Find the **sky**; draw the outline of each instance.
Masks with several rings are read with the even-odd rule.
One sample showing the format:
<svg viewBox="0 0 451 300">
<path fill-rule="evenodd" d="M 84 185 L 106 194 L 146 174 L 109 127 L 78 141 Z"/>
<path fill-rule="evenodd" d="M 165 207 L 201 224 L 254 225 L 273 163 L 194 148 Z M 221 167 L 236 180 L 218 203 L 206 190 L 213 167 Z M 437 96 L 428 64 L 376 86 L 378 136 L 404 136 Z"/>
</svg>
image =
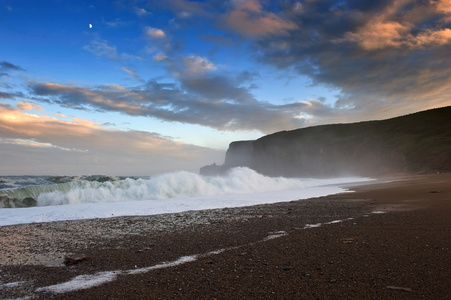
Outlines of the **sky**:
<svg viewBox="0 0 451 300">
<path fill-rule="evenodd" d="M 182 170 L 197 172 L 201 166 L 213 163 L 222 164 L 229 142 L 254 139 L 274 132 L 324 124 L 384 119 L 451 104 L 451 0 L 339 1 L 317 0 L 263 0 L 199 1 L 177 0 L 158 1 L 130 0 L 105 1 L 97 0 L 0 0 L 0 175 L 78 175 L 82 174 L 145 175 Z"/>
</svg>

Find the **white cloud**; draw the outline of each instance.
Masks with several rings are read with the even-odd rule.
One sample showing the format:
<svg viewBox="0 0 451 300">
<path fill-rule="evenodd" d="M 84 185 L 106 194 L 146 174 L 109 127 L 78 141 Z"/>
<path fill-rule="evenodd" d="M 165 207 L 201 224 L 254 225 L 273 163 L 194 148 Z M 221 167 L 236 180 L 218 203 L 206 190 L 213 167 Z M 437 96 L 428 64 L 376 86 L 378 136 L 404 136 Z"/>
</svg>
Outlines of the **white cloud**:
<svg viewBox="0 0 451 300">
<path fill-rule="evenodd" d="M 118 58 L 117 50 L 116 46 L 112 46 L 108 45 L 107 41 L 99 39 L 91 41 L 88 45 L 86 45 L 82 48 L 92 53 L 97 56 L 105 56 L 109 58 L 114 59 Z"/>
<path fill-rule="evenodd" d="M 147 27 L 146 30 L 146 35 L 150 38 L 158 39 L 165 38 L 166 36 L 165 32 L 163 30 L 151 27 Z"/>
<path fill-rule="evenodd" d="M 165 55 L 166 54 L 160 53 L 153 56 L 153 58 L 154 61 L 163 61 L 169 58 Z"/>
<path fill-rule="evenodd" d="M 184 63 L 187 69 L 187 73 L 195 74 L 197 73 L 201 73 L 212 70 L 216 70 L 216 66 L 211 62 L 207 59 L 199 56 L 190 55 L 192 56 L 189 56 L 184 59 Z"/>
<path fill-rule="evenodd" d="M 106 40 L 98 39 L 96 39 L 91 41 L 86 45 L 82 48 L 92 53 L 97 56 L 103 56 L 111 59 L 130 60 L 142 60 L 142 58 L 138 56 L 125 53 L 118 54 L 117 47 L 115 46 L 110 46 Z"/>
<path fill-rule="evenodd" d="M 136 7 L 135 6 L 134 11 L 134 12 L 140 17 L 144 16 L 150 13 L 146 10 L 147 9 Z"/>
</svg>

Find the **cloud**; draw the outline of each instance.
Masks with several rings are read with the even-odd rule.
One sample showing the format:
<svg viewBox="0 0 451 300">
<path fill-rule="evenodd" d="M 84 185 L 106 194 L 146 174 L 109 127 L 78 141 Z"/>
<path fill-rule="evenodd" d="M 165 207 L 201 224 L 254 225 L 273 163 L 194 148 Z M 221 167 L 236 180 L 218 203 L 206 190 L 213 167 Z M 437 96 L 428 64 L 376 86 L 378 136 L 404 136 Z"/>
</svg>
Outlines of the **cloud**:
<svg viewBox="0 0 451 300">
<path fill-rule="evenodd" d="M 88 152 L 86 151 L 88 150 L 81 150 L 74 148 L 70 149 L 53 145 L 50 143 L 46 143 L 38 142 L 33 139 L 25 139 L 15 138 L 17 139 L 9 138 L 5 138 L 7 139 L 0 138 L 0 144 L 4 144 L 9 145 L 7 144 L 24 146 L 36 148 L 53 148 L 65 151 Z"/>
<path fill-rule="evenodd" d="M 151 27 L 147 27 L 145 31 L 147 36 L 148 37 L 154 39 L 161 39 L 166 37 L 166 35 L 164 31 L 163 30 Z"/>
<path fill-rule="evenodd" d="M 26 71 L 26 70 L 19 66 L 6 61 L 0 61 L 0 78 L 2 77 L 11 78 L 11 75 L 10 77 L 9 72 L 14 71 L 20 72 L 22 71 Z M 8 87 L 9 86 L 5 83 L 0 82 L 0 84 L 4 86 L 4 87 Z"/>
<path fill-rule="evenodd" d="M 441 14 L 448 14 L 447 9 L 451 6 L 448 1 L 431 1 L 428 6 L 414 1 L 398 1 L 386 6 L 382 13 L 369 18 L 369 20 L 366 24 L 354 31 L 346 33 L 345 40 L 357 42 L 360 46 L 366 50 L 372 50 L 388 48 L 423 48 L 433 46 L 439 46 L 451 43 L 451 30 L 448 28 L 440 28 L 442 18 Z M 421 22 L 430 22 L 430 18 L 436 18 L 437 25 L 425 27 Z M 403 15 L 399 14 L 403 10 Z"/>
<path fill-rule="evenodd" d="M 13 94 L 4 92 L 0 92 L 0 99 L 13 99 L 15 98 Z"/>
<path fill-rule="evenodd" d="M 97 56 L 102 56 L 106 57 L 110 59 L 133 60 L 142 60 L 142 58 L 138 56 L 132 55 L 125 53 L 118 54 L 117 47 L 115 46 L 110 46 L 107 41 L 100 39 L 96 39 L 91 41 L 86 45 L 82 48 L 87 51 L 88 51 Z"/>
<path fill-rule="evenodd" d="M 98 39 L 99 40 L 94 40 L 89 43 L 89 44 L 84 46 L 83 49 L 88 51 L 92 53 L 97 56 L 105 56 L 112 59 L 117 59 L 118 57 L 117 50 L 116 46 L 112 46 L 108 45 L 107 41 Z"/>
<path fill-rule="evenodd" d="M 41 106 L 37 104 L 28 102 L 19 102 L 18 104 L 17 102 L 17 107 L 21 110 L 26 110 L 24 111 L 31 110 L 44 111 L 44 108 Z"/>
<path fill-rule="evenodd" d="M 9 71 L 7 70 L 18 71 L 24 71 L 26 70 L 17 65 L 15 65 L 9 62 L 5 61 L 1 61 L 0 64 L 0 70 Z"/>
<path fill-rule="evenodd" d="M 134 11 L 136 14 L 137 15 L 140 17 L 144 16 L 151 13 L 146 10 L 146 9 L 138 7 L 136 7 L 135 6 Z"/>
<path fill-rule="evenodd" d="M 107 26 L 111 28 L 115 28 L 122 27 L 130 25 L 130 23 L 128 22 L 122 21 L 119 19 L 117 19 L 113 21 L 108 21 L 104 22 Z"/>
<path fill-rule="evenodd" d="M 167 83 L 151 80 L 142 85 L 127 87 L 116 85 L 106 85 L 95 87 L 84 87 L 50 83 L 34 83 L 29 86 L 33 98 L 67 107 L 84 110 L 113 111 L 124 113 L 133 116 L 144 116 L 166 121 L 200 125 L 222 130 L 234 131 L 239 130 L 258 130 L 265 133 L 269 133 L 279 130 L 296 128 L 303 124 L 303 120 L 295 118 L 299 113 L 299 108 L 303 106 L 295 102 L 291 106 L 285 105 L 280 106 L 258 101 L 250 92 L 253 87 L 252 78 L 258 75 L 248 72 L 244 72 L 235 76 L 227 76 L 208 71 L 214 67 L 208 60 L 197 57 L 187 57 L 192 64 L 180 70 L 177 83 Z"/>
<path fill-rule="evenodd" d="M 430 4 L 435 7 L 436 11 L 439 13 L 447 14 L 451 14 L 451 0 L 430 0 Z"/>
<path fill-rule="evenodd" d="M 232 2 L 233 9 L 222 16 L 222 20 L 225 26 L 245 36 L 255 37 L 279 34 L 285 34 L 290 30 L 298 28 L 296 24 L 288 20 L 283 19 L 281 16 L 271 12 L 264 11 L 259 1 L 255 0 L 236 0 Z"/>
<path fill-rule="evenodd" d="M 42 174 L 46 172 L 53 174 L 97 174 L 101 173 L 123 175 L 149 175 L 155 172 L 166 172 L 180 169 L 197 171 L 199 166 L 214 161 L 218 161 L 223 157 L 223 152 L 173 141 L 154 133 L 138 131 L 121 131 L 102 128 L 102 125 L 91 121 L 75 118 L 69 121 L 63 121 L 52 117 L 40 116 L 22 112 L 6 105 L 0 105 L 0 154 L 2 158 L 2 173 L 7 174 Z"/>
<path fill-rule="evenodd" d="M 357 42 L 360 46 L 366 50 L 372 50 L 381 49 L 389 47 L 399 47 L 404 44 L 408 43 L 406 36 L 410 30 L 410 28 L 397 22 L 389 21 L 375 20 L 370 22 L 356 32 L 350 32 L 346 34 L 346 40 Z"/>
<path fill-rule="evenodd" d="M 161 53 L 159 53 L 153 56 L 153 58 L 154 61 L 163 61 L 168 59 L 168 58 L 165 54 Z"/>
<path fill-rule="evenodd" d="M 165 8 L 173 12 L 178 20 L 183 19 L 194 19 L 194 17 L 210 18 L 214 16 L 214 11 L 216 11 L 218 6 L 222 4 L 214 1 L 202 1 L 178 0 L 169 0 L 167 1 L 161 1 L 157 6 Z"/>
<path fill-rule="evenodd" d="M 450 105 L 451 79 L 449 75 L 451 70 L 451 38 L 449 1 L 424 1 L 408 0 L 386 1 L 350 1 L 340 2 L 329 0 L 323 1 L 304 1 L 301 6 L 295 2 L 281 2 L 278 8 L 286 21 L 296 24 L 297 28 L 286 30 L 285 34 L 258 36 L 252 39 L 255 54 L 260 62 L 274 66 L 282 70 L 294 70 L 299 74 L 311 77 L 313 85 L 321 85 L 336 91 L 336 99 L 327 99 L 334 102 L 330 123 L 339 113 L 347 122 L 375 118 L 379 119 L 436 107 Z"/>
<path fill-rule="evenodd" d="M 138 75 L 136 71 L 129 68 L 123 67 L 122 70 L 123 70 L 133 77 L 134 78 L 139 81 L 143 81 L 143 79 Z"/>
<path fill-rule="evenodd" d="M 183 61 L 186 67 L 186 72 L 190 74 L 194 74 L 201 73 L 212 70 L 216 70 L 216 66 L 211 62 L 207 59 L 199 56 L 189 55 L 191 56 L 185 57 Z"/>
</svg>

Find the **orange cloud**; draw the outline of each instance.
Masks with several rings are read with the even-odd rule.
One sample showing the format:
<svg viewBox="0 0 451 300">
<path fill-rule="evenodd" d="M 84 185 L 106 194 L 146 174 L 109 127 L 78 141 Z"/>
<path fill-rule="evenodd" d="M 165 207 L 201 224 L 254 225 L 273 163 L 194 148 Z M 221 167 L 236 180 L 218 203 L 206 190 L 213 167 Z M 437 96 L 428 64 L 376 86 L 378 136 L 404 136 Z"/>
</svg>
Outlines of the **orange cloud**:
<svg viewBox="0 0 451 300">
<path fill-rule="evenodd" d="M 256 0 L 246 0 L 244 1 L 235 1 L 235 7 L 231 12 L 223 17 L 225 24 L 232 29 L 243 35 L 250 36 L 262 36 L 276 34 L 284 34 L 287 30 L 296 29 L 297 25 L 290 21 L 285 20 L 273 13 L 263 11 L 260 3 Z"/>
<path fill-rule="evenodd" d="M 429 2 L 433 5 L 435 5 L 437 12 L 447 14 L 451 14 L 451 0 L 432 0 Z"/>
<path fill-rule="evenodd" d="M 113 100 L 108 97 L 108 95 L 104 95 L 102 92 L 111 92 L 110 96 L 113 96 L 116 92 L 125 93 L 123 99 L 140 99 L 139 95 L 132 92 L 126 92 L 125 88 L 117 84 L 111 85 L 104 85 L 98 90 L 92 90 L 88 88 L 60 84 L 56 84 L 47 82 L 40 85 L 40 89 L 44 90 L 48 94 L 53 94 L 66 95 L 74 101 L 79 101 L 80 99 L 84 99 L 103 107 L 108 107 L 108 109 L 115 109 L 126 112 L 130 114 L 139 114 L 143 108 L 139 104 L 124 100 Z"/>
<path fill-rule="evenodd" d="M 446 29 L 433 31 L 434 30 L 428 30 L 421 33 L 413 40 L 414 44 L 414 46 L 419 47 L 430 45 L 443 45 L 447 44 L 451 42 L 451 29 L 447 28 L 444 28 Z"/>
<path fill-rule="evenodd" d="M 41 106 L 37 104 L 28 102 L 21 102 L 17 104 L 17 106 L 19 109 L 28 111 L 29 110 L 33 110 L 44 111 L 44 108 Z"/>
<path fill-rule="evenodd" d="M 33 138 L 51 133 L 53 135 L 62 136 L 66 136 L 77 133 L 75 135 L 86 134 L 86 128 L 94 127 L 92 122 L 79 119 L 74 122 L 62 121 L 52 117 L 44 116 L 39 116 L 34 114 L 26 113 L 13 109 L 6 109 L 0 108 L 0 133 L 4 136 L 11 136 L 23 138 Z"/>
<path fill-rule="evenodd" d="M 388 21 L 382 20 L 379 18 L 370 22 L 355 33 L 348 33 L 347 38 L 360 44 L 361 47 L 367 50 L 372 50 L 389 47 L 399 47 L 404 41 L 404 37 L 410 29 L 409 27 L 393 21 Z"/>
<path fill-rule="evenodd" d="M 0 105 L 0 149 L 4 162 L 2 171 L 12 174 L 18 170 L 25 170 L 24 173 L 56 173 L 67 172 L 73 174 L 93 173 L 128 174 L 149 174 L 183 169 L 196 171 L 199 166 L 211 161 L 220 161 L 224 152 L 176 142 L 156 134 L 139 131 L 123 131 L 102 128 L 102 124 L 74 117 L 70 120 L 62 120 L 52 117 L 36 115 L 22 112 L 17 109 Z"/>
<path fill-rule="evenodd" d="M 395 0 L 392 5 L 387 7 L 383 13 L 374 17 L 356 31 L 347 33 L 344 40 L 358 43 L 363 49 L 370 50 L 374 50 L 388 48 L 424 48 L 444 45 L 451 42 L 451 30 L 448 28 L 442 28 L 438 27 L 416 31 L 417 27 L 416 23 L 422 22 L 430 16 L 438 13 L 443 15 L 440 23 L 446 23 L 446 20 L 451 20 L 451 0 L 444 0 L 430 1 L 428 5 L 416 6 L 405 12 L 405 5 L 411 4 L 412 0 Z"/>
</svg>

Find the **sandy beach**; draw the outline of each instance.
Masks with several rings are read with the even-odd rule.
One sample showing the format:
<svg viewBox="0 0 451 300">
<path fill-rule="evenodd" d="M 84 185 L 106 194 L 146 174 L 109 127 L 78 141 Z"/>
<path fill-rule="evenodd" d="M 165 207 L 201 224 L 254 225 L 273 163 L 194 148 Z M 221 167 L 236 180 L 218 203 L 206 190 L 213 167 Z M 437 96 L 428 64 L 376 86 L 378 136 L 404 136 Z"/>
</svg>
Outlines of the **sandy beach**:
<svg viewBox="0 0 451 300">
<path fill-rule="evenodd" d="M 131 217 L 32 224 L 0 227 L 0 299 L 451 299 L 451 174 L 431 174 L 385 178 L 373 183 L 349 188 L 356 192 L 298 201 L 248 207 L 199 211 L 143 217 Z"/>
</svg>

